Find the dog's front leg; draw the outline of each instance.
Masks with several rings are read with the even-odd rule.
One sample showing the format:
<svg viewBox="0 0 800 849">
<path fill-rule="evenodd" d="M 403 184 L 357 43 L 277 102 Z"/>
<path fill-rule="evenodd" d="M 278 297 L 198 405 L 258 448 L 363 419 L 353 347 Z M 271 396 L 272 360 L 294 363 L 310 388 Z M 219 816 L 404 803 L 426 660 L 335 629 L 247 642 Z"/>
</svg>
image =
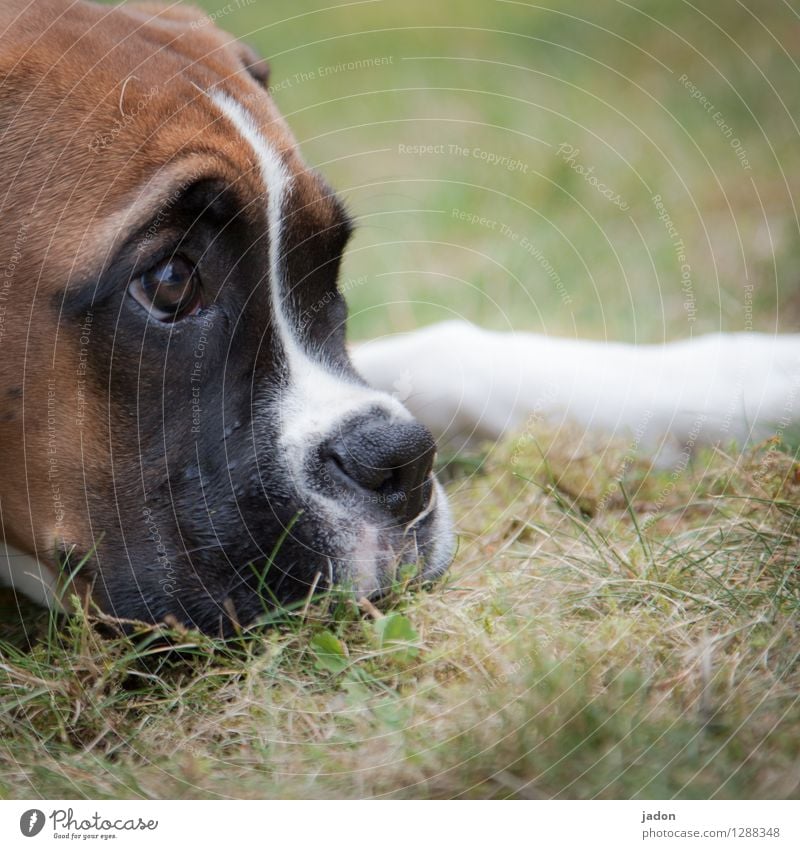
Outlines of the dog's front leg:
<svg viewBox="0 0 800 849">
<path fill-rule="evenodd" d="M 566 339 L 526 333 L 501 333 L 484 330 L 464 322 L 449 322 L 358 346 L 352 355 L 357 368 L 374 386 L 393 393 L 448 446 L 458 450 L 475 443 L 532 428 L 539 422 L 568 422 L 633 441 L 637 449 L 654 457 L 660 465 L 673 465 L 684 453 L 702 445 L 760 440 L 800 423 L 800 335 L 718 334 L 660 345 L 636 345 Z"/>
</svg>

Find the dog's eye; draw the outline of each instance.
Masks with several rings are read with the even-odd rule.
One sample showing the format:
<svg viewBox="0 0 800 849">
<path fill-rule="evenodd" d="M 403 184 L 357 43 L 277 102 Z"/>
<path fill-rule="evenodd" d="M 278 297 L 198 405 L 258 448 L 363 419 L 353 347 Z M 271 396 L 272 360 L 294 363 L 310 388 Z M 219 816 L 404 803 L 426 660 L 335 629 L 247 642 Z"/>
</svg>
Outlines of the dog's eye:
<svg viewBox="0 0 800 849">
<path fill-rule="evenodd" d="M 159 263 L 132 281 L 128 290 L 133 298 L 146 309 L 155 318 L 161 321 L 175 321 L 197 312 L 201 306 L 199 275 L 194 265 L 181 255 L 177 254 Z"/>
</svg>

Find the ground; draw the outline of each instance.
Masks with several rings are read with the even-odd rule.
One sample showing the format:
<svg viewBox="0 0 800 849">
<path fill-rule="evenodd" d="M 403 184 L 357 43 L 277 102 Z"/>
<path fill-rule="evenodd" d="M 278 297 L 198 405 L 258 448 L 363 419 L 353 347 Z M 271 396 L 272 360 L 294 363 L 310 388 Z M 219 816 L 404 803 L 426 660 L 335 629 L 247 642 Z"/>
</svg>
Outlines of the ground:
<svg viewBox="0 0 800 849">
<path fill-rule="evenodd" d="M 224 644 L 192 633 L 172 633 L 173 649 L 146 629 L 133 639 L 98 634 L 83 613 L 55 620 L 6 593 L 0 613 L 0 797 L 266 797 L 369 796 L 587 798 L 797 797 L 800 793 L 800 470 L 792 428 L 761 445 L 700 451 L 674 471 L 653 471 L 627 444 L 535 423 L 524 432 L 452 463 L 445 469 L 461 539 L 449 579 L 425 592 L 402 580 L 380 611 L 335 596 L 272 616 L 272 627 Z M 202 4 L 218 24 L 244 37 L 271 59 L 273 91 L 307 155 L 340 191 L 360 225 L 341 276 L 351 307 L 353 339 L 367 338 L 459 315 L 491 327 L 648 342 L 712 331 L 797 329 L 799 230 L 794 205 L 800 89 L 789 46 L 798 42 L 800 19 L 780 2 L 679 4 L 664 1 L 551 4 L 554 10 L 517 2 L 363 3 L 300 13 L 288 0 L 222 4 Z"/>
</svg>

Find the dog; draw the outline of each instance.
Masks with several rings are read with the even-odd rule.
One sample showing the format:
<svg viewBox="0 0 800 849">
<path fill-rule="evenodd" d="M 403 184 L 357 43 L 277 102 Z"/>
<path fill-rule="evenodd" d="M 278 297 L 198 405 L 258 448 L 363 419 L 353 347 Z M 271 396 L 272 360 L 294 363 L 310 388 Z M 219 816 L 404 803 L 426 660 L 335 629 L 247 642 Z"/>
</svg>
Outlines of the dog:
<svg viewBox="0 0 800 849">
<path fill-rule="evenodd" d="M 188 7 L 133 3 L 118 8 L 71 0 L 6 0 L 0 11 L 0 74 L 4 169 L 0 295 L 0 507 L 4 578 L 19 590 L 48 602 L 72 588 L 114 618 L 155 623 L 169 621 L 223 635 L 258 619 L 266 607 L 296 603 L 334 585 L 370 599 L 386 591 L 404 564 L 415 567 L 421 581 L 436 581 L 449 567 L 456 539 L 446 495 L 433 470 L 437 440 L 457 449 L 518 430 L 533 420 L 575 420 L 586 427 L 637 435 L 637 444 L 667 464 L 690 444 L 764 438 L 785 418 L 795 419 L 800 343 L 797 336 L 721 335 L 650 348 L 496 333 L 454 322 L 346 349 L 346 305 L 337 285 L 338 267 L 352 228 L 347 213 L 323 178 L 308 167 L 268 92 L 268 67 L 253 51 Z M 403 404 L 392 390 L 401 374 L 414 388 Z"/>
</svg>

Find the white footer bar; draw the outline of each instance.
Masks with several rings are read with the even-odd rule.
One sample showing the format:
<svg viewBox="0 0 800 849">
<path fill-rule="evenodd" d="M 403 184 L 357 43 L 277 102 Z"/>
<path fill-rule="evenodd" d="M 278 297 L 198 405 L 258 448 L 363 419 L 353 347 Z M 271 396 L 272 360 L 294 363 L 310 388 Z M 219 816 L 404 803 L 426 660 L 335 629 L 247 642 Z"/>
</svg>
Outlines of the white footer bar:
<svg viewBox="0 0 800 849">
<path fill-rule="evenodd" d="M 246 846 L 296 849 L 428 849 L 509 849 L 513 847 L 585 847 L 595 849 L 641 846 L 668 847 L 796 847 L 800 846 L 800 802 L 756 801 L 521 801 L 517 802 L 333 801 L 53 801 L 0 801 L 0 846 L 7 847 L 79 843 L 168 847 L 197 846 L 230 849 Z M 230 841 L 248 839 L 246 844 Z"/>
</svg>

